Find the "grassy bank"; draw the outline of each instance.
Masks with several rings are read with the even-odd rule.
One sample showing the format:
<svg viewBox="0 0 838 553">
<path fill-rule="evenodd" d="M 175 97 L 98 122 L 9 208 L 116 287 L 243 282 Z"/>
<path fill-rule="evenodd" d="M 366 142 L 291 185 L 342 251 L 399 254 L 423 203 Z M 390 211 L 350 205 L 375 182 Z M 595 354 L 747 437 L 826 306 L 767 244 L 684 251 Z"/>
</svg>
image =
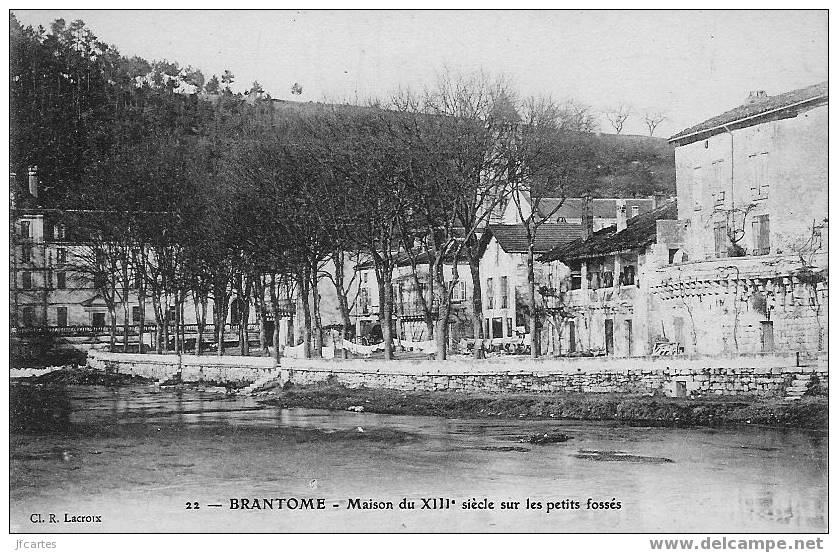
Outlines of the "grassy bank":
<svg viewBox="0 0 838 553">
<path fill-rule="evenodd" d="M 348 388 L 333 383 L 271 390 L 275 393 L 266 403 L 283 407 L 302 407 L 341 410 L 362 406 L 364 411 L 386 414 L 423 415 L 451 418 L 502 418 L 555 420 L 560 419 L 618 421 L 627 423 L 674 426 L 720 426 L 746 424 L 819 430 L 826 430 L 828 426 L 827 400 L 825 396 L 804 398 L 795 402 L 785 402 L 779 399 L 759 399 L 747 397 L 691 399 L 619 394 L 544 393 L 486 394 L 455 392 L 421 392 L 365 388 Z"/>
<path fill-rule="evenodd" d="M 68 366 L 39 376 L 21 378 L 19 383 L 24 384 L 53 387 L 71 385 L 91 385 L 115 387 L 142 384 L 151 384 L 153 380 L 145 377 L 120 373 L 96 370 L 85 367 Z"/>
</svg>

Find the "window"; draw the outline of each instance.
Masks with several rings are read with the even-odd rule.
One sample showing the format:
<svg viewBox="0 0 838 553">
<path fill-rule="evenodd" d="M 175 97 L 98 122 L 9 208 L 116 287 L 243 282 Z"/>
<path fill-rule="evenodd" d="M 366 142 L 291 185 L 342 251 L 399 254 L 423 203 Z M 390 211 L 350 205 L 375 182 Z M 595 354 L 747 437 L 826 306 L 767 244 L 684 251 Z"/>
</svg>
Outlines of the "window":
<svg viewBox="0 0 838 553">
<path fill-rule="evenodd" d="M 31 263 L 31 247 L 27 245 L 23 245 L 21 248 L 21 263 Z"/>
<path fill-rule="evenodd" d="M 367 314 L 369 311 L 369 292 L 368 288 L 364 287 L 360 289 L 359 300 L 359 306 L 362 314 Z"/>
<path fill-rule="evenodd" d="M 140 306 L 134 306 L 133 305 L 131 315 L 133 325 L 134 324 L 139 324 L 141 317 L 141 315 Z"/>
<path fill-rule="evenodd" d="M 30 221 L 21 221 L 20 224 L 20 236 L 24 238 L 29 238 L 31 237 L 30 232 Z"/>
<path fill-rule="evenodd" d="M 675 248 L 670 248 L 668 257 L 669 261 L 668 262 L 669 264 L 673 264 L 675 262 L 675 258 L 680 249 Z"/>
<path fill-rule="evenodd" d="M 67 252 L 65 248 L 58 248 L 57 250 L 56 257 L 57 263 L 62 264 L 66 263 L 67 261 Z"/>
<path fill-rule="evenodd" d="M 588 263 L 587 279 L 588 281 L 588 289 L 594 290 L 602 287 L 602 260 L 593 260 Z"/>
<path fill-rule="evenodd" d="M 66 287 L 66 272 L 64 271 L 59 271 L 57 272 L 56 273 L 57 289 L 65 289 Z"/>
<path fill-rule="evenodd" d="M 487 309 L 494 309 L 494 289 L 493 278 L 487 278 L 486 283 Z"/>
<path fill-rule="evenodd" d="M 55 240 L 66 240 L 66 229 L 64 225 L 60 224 L 56 224 L 53 230 Z"/>
<path fill-rule="evenodd" d="M 362 281 L 363 283 L 367 283 L 368 281 L 368 272 L 364 271 L 363 273 L 362 271 Z"/>
<path fill-rule="evenodd" d="M 619 277 L 619 284 L 629 286 L 635 284 L 635 266 L 631 265 L 626 265 L 623 269 Z"/>
<path fill-rule="evenodd" d="M 22 310 L 22 325 L 28 327 L 34 325 L 35 311 L 33 306 L 24 306 Z"/>
<path fill-rule="evenodd" d="M 769 215 L 762 215 L 754 218 L 752 222 L 752 229 L 753 251 L 753 255 L 766 255 L 770 253 L 770 238 Z"/>
<path fill-rule="evenodd" d="M 581 262 L 571 263 L 570 268 L 570 289 L 572 290 L 581 289 L 582 278 L 581 275 Z"/>
<path fill-rule="evenodd" d="M 91 323 L 93 327 L 98 328 L 103 328 L 105 325 L 105 312 L 97 312 L 91 314 L 92 320 L 91 318 Z"/>
<path fill-rule="evenodd" d="M 66 327 L 68 322 L 68 307 L 57 307 L 57 326 Z"/>
<path fill-rule="evenodd" d="M 635 217 L 639 215 L 640 208 L 636 205 L 632 205 L 634 206 L 631 206 L 631 217 Z"/>
<path fill-rule="evenodd" d="M 500 280 L 500 292 L 501 296 L 500 298 L 501 308 L 508 308 L 508 276 L 502 276 Z"/>
<path fill-rule="evenodd" d="M 452 301 L 466 301 L 466 281 L 458 281 L 455 285 L 453 289 L 452 297 Z"/>
<path fill-rule="evenodd" d="M 694 210 L 702 210 L 703 180 L 702 167 L 695 167 L 693 170 L 693 191 Z"/>
<path fill-rule="evenodd" d="M 748 161 L 751 183 L 750 187 L 752 199 L 757 200 L 767 199 L 769 190 L 768 173 L 768 152 L 753 154 L 748 157 Z"/>
<path fill-rule="evenodd" d="M 507 323 L 507 337 L 511 337 L 513 334 L 514 329 L 513 326 L 512 321 L 513 323 L 512 318 L 508 318 L 506 319 Z"/>
<path fill-rule="evenodd" d="M 32 289 L 32 275 L 30 271 L 23 271 L 22 276 L 22 289 Z"/>
<path fill-rule="evenodd" d="M 715 255 L 720 258 L 727 257 L 727 252 L 729 244 L 729 240 L 727 234 L 727 227 L 726 222 L 718 222 L 714 224 L 714 241 Z"/>
<path fill-rule="evenodd" d="M 726 180 L 724 177 L 724 160 L 715 160 L 712 165 L 712 172 L 714 196 L 714 206 L 720 206 L 725 204 L 725 196 Z"/>
</svg>

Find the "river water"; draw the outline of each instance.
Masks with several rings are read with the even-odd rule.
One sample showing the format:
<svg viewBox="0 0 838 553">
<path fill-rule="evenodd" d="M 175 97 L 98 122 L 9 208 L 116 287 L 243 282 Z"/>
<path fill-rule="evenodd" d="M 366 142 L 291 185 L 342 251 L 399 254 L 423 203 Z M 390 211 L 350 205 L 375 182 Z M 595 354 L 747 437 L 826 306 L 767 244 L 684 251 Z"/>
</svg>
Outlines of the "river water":
<svg viewBox="0 0 838 553">
<path fill-rule="evenodd" d="M 822 532 L 827 530 L 827 437 L 821 434 L 754 428 L 728 430 L 633 427 L 610 423 L 561 421 L 449 420 L 438 418 L 266 407 L 253 399 L 196 391 L 139 386 L 116 389 L 100 387 L 66 387 L 23 407 L 29 424 L 12 433 L 10 447 L 11 527 L 14 532 L 302 532 Z M 258 510 L 231 509 L 231 499 L 285 498 L 323 500 L 323 510 L 278 508 Z M 567 442 L 547 445 L 520 444 L 519 437 L 558 429 L 574 438 Z M 351 499 L 393 503 L 393 510 L 349 508 Z M 493 509 L 463 509 L 463 502 L 471 502 L 494 502 Z M 68 523 L 64 517 L 101 516 L 101 522 Z M 610 503 L 608 509 L 588 509 L 588 500 Z M 440 498 L 437 509 L 423 508 L 423 499 Z M 502 509 L 501 503 L 518 501 L 517 508 Z M 12 395 L 28 390 L 29 386 L 13 386 Z M 398 509 L 405 498 L 415 509 Z"/>
</svg>

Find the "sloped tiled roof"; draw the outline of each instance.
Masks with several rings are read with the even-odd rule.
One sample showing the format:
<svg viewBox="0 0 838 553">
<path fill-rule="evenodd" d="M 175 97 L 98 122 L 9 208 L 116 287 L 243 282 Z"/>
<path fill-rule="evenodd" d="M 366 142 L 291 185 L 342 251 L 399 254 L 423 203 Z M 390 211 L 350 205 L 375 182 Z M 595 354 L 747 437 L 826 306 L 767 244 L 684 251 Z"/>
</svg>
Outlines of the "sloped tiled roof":
<svg viewBox="0 0 838 553">
<path fill-rule="evenodd" d="M 549 219 L 554 220 L 561 217 L 568 218 L 581 218 L 584 214 L 584 198 L 565 198 L 561 206 Z M 593 216 L 597 218 L 616 218 L 616 198 L 592 198 Z M 638 206 L 641 214 L 650 211 L 654 206 L 654 200 L 649 198 L 625 198 L 627 210 L 630 214 L 632 206 Z M 562 200 L 561 198 L 543 198 L 538 204 L 538 212 L 543 217 L 552 212 Z"/>
<path fill-rule="evenodd" d="M 534 252 L 543 253 L 548 251 L 560 244 L 564 244 L 577 239 L 581 236 L 582 226 L 578 224 L 562 223 L 543 223 L 536 230 L 534 245 Z M 503 224 L 489 225 L 489 231 L 496 239 L 503 250 L 508 253 L 527 253 L 529 243 L 525 226 L 521 224 L 507 225 Z"/>
<path fill-rule="evenodd" d="M 645 246 L 656 241 L 657 220 L 677 220 L 677 205 L 676 201 L 671 201 L 650 212 L 628 219 L 626 228 L 618 232 L 615 224 L 595 232 L 587 241 L 577 240 L 571 243 L 558 246 L 554 248 L 541 257 L 538 261 L 547 262 L 557 260 L 561 261 L 601 256 L 629 250 Z"/>
<path fill-rule="evenodd" d="M 828 81 L 773 96 L 769 96 L 751 103 L 744 104 L 682 131 L 671 137 L 669 141 L 681 146 L 723 132 L 722 126 L 736 122 L 740 122 L 733 128 L 741 128 L 755 124 L 759 120 L 748 120 L 765 114 L 778 112 L 778 118 L 795 117 L 799 112 L 808 110 L 822 102 L 828 101 Z"/>
</svg>

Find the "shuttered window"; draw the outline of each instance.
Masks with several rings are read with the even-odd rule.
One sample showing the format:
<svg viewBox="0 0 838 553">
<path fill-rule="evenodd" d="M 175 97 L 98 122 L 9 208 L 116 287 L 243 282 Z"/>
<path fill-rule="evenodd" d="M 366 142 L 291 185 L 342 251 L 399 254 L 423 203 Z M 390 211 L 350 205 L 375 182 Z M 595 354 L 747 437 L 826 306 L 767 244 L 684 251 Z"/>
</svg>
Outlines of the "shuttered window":
<svg viewBox="0 0 838 553">
<path fill-rule="evenodd" d="M 754 218 L 752 222 L 753 252 L 754 255 L 767 255 L 770 251 L 770 236 L 769 215 L 762 215 Z"/>
<path fill-rule="evenodd" d="M 718 222 L 714 224 L 714 239 L 715 253 L 716 257 L 727 257 L 727 252 L 729 244 L 729 240 L 727 234 L 727 227 L 726 222 Z"/>
</svg>

